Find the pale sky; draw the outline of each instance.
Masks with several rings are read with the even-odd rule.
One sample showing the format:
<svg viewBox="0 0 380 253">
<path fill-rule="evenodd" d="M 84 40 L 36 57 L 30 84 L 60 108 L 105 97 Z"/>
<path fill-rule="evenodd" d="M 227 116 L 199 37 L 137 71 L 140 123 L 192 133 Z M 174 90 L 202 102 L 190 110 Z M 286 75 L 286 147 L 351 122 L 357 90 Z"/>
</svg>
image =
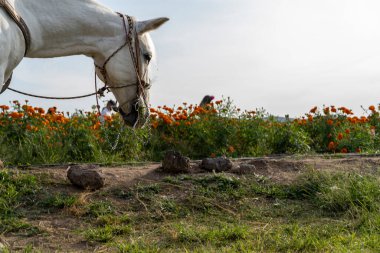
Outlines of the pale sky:
<svg viewBox="0 0 380 253">
<path fill-rule="evenodd" d="M 242 109 L 252 109 L 263 107 L 270 113 L 281 116 L 288 114 L 292 116 L 300 116 L 309 111 L 312 106 L 332 105 L 351 107 L 358 115 L 362 112 L 360 105 L 367 106 L 379 103 L 380 85 L 380 1 L 375 0 L 179 0 L 99 0 L 104 4 L 115 10 L 144 19 L 166 16 L 172 19 L 160 29 L 152 33 L 158 56 L 157 71 L 151 92 L 151 105 L 178 105 L 183 102 L 198 103 L 205 94 L 213 95 L 218 98 L 230 96 Z M 35 93 L 46 95 L 78 95 L 93 91 L 93 66 L 91 60 L 82 56 L 64 58 L 36 60 L 25 59 L 15 72 L 12 87 Z M 57 105 L 60 110 L 89 109 L 95 102 L 95 98 L 60 102 L 27 98 L 36 106 L 48 106 Z M 23 96 L 8 91 L 0 96 L 0 104 L 16 99 L 25 100 Z"/>
</svg>

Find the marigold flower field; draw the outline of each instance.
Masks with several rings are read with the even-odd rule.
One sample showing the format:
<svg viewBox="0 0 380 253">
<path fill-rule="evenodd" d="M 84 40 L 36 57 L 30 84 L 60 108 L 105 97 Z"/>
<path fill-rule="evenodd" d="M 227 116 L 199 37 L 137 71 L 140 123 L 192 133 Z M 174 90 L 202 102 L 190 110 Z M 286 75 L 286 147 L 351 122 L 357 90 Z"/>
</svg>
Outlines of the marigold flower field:
<svg viewBox="0 0 380 253">
<path fill-rule="evenodd" d="M 100 162 L 104 163 L 133 161 L 160 160 L 166 150 L 175 149 L 192 158 L 200 158 L 224 155 L 232 157 L 257 156 L 276 154 L 317 153 L 358 153 L 363 152 L 376 153 L 380 148 L 379 135 L 380 131 L 379 108 L 372 105 L 365 110 L 366 116 L 356 116 L 349 108 L 332 106 L 314 107 L 301 118 L 284 120 L 280 121 L 263 110 L 243 111 L 238 108 L 228 99 L 223 99 L 202 107 L 185 103 L 176 107 L 161 106 L 150 109 L 151 115 L 149 126 L 142 129 L 133 129 L 124 127 L 118 115 L 106 118 L 102 124 L 96 111 L 86 112 L 65 113 L 54 107 L 46 109 L 29 105 L 27 100 L 23 102 L 15 101 L 7 105 L 0 105 L 0 158 L 10 164 L 39 164 L 73 162 Z"/>
</svg>

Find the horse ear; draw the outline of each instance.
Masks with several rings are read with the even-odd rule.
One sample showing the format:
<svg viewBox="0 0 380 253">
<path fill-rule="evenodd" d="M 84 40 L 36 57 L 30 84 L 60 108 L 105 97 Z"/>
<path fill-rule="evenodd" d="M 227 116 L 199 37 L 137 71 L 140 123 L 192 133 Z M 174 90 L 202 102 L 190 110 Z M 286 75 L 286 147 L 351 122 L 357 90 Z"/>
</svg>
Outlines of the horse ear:
<svg viewBox="0 0 380 253">
<path fill-rule="evenodd" d="M 164 17 L 162 18 L 158 18 L 145 21 L 142 21 L 138 22 L 138 34 L 141 35 L 147 32 L 154 30 L 158 28 L 170 19 L 165 17 Z"/>
</svg>

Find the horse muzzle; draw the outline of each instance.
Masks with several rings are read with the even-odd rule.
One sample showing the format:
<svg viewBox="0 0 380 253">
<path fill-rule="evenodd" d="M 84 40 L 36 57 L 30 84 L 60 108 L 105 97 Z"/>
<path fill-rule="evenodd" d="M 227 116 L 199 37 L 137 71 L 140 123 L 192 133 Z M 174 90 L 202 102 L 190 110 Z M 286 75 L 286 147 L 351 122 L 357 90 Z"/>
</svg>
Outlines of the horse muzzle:
<svg viewBox="0 0 380 253">
<path fill-rule="evenodd" d="M 123 119 L 124 123 L 128 126 L 135 128 L 140 128 L 144 126 L 147 121 L 149 117 L 149 111 L 147 107 L 141 106 L 139 101 L 135 101 L 132 105 L 131 104 L 127 114 L 123 109 L 123 108 L 119 107 L 118 110 Z"/>
</svg>

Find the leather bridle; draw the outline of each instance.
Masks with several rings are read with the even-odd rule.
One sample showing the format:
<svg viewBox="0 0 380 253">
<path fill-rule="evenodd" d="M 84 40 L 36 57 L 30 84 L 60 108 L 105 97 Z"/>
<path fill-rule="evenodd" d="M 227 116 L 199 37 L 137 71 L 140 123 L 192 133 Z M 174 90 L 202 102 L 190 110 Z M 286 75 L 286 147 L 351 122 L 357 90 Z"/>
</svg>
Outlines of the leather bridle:
<svg viewBox="0 0 380 253">
<path fill-rule="evenodd" d="M 128 111 L 123 111 L 127 114 L 130 113 L 133 108 L 139 112 L 139 107 L 142 106 L 148 107 L 148 103 L 146 94 L 146 90 L 150 88 L 150 84 L 145 82 L 144 78 L 147 72 L 146 69 L 143 74 L 140 63 L 141 61 L 140 57 L 141 55 L 137 29 L 136 22 L 133 17 L 119 13 L 117 13 L 122 19 L 123 23 L 124 31 L 126 35 L 126 41 L 109 56 L 107 58 L 104 62 L 102 66 L 95 64 L 96 69 L 98 69 L 100 73 L 103 77 L 104 87 L 99 90 L 105 91 L 111 89 L 119 89 L 134 86 L 136 86 L 137 90 L 136 95 L 136 99 L 133 105 L 135 108 L 128 107 Z M 126 46 L 128 46 L 133 64 L 134 68 L 136 74 L 137 82 L 132 83 L 118 86 L 109 85 L 109 76 L 106 67 L 110 60 Z M 120 103 L 120 109 L 124 106 L 130 102 L 126 101 L 127 102 Z M 143 101 L 138 98 L 142 97 Z M 104 95 L 101 92 L 100 96 Z M 126 27 L 128 22 L 128 28 Z M 143 105 L 140 104 L 141 101 Z"/>
</svg>

